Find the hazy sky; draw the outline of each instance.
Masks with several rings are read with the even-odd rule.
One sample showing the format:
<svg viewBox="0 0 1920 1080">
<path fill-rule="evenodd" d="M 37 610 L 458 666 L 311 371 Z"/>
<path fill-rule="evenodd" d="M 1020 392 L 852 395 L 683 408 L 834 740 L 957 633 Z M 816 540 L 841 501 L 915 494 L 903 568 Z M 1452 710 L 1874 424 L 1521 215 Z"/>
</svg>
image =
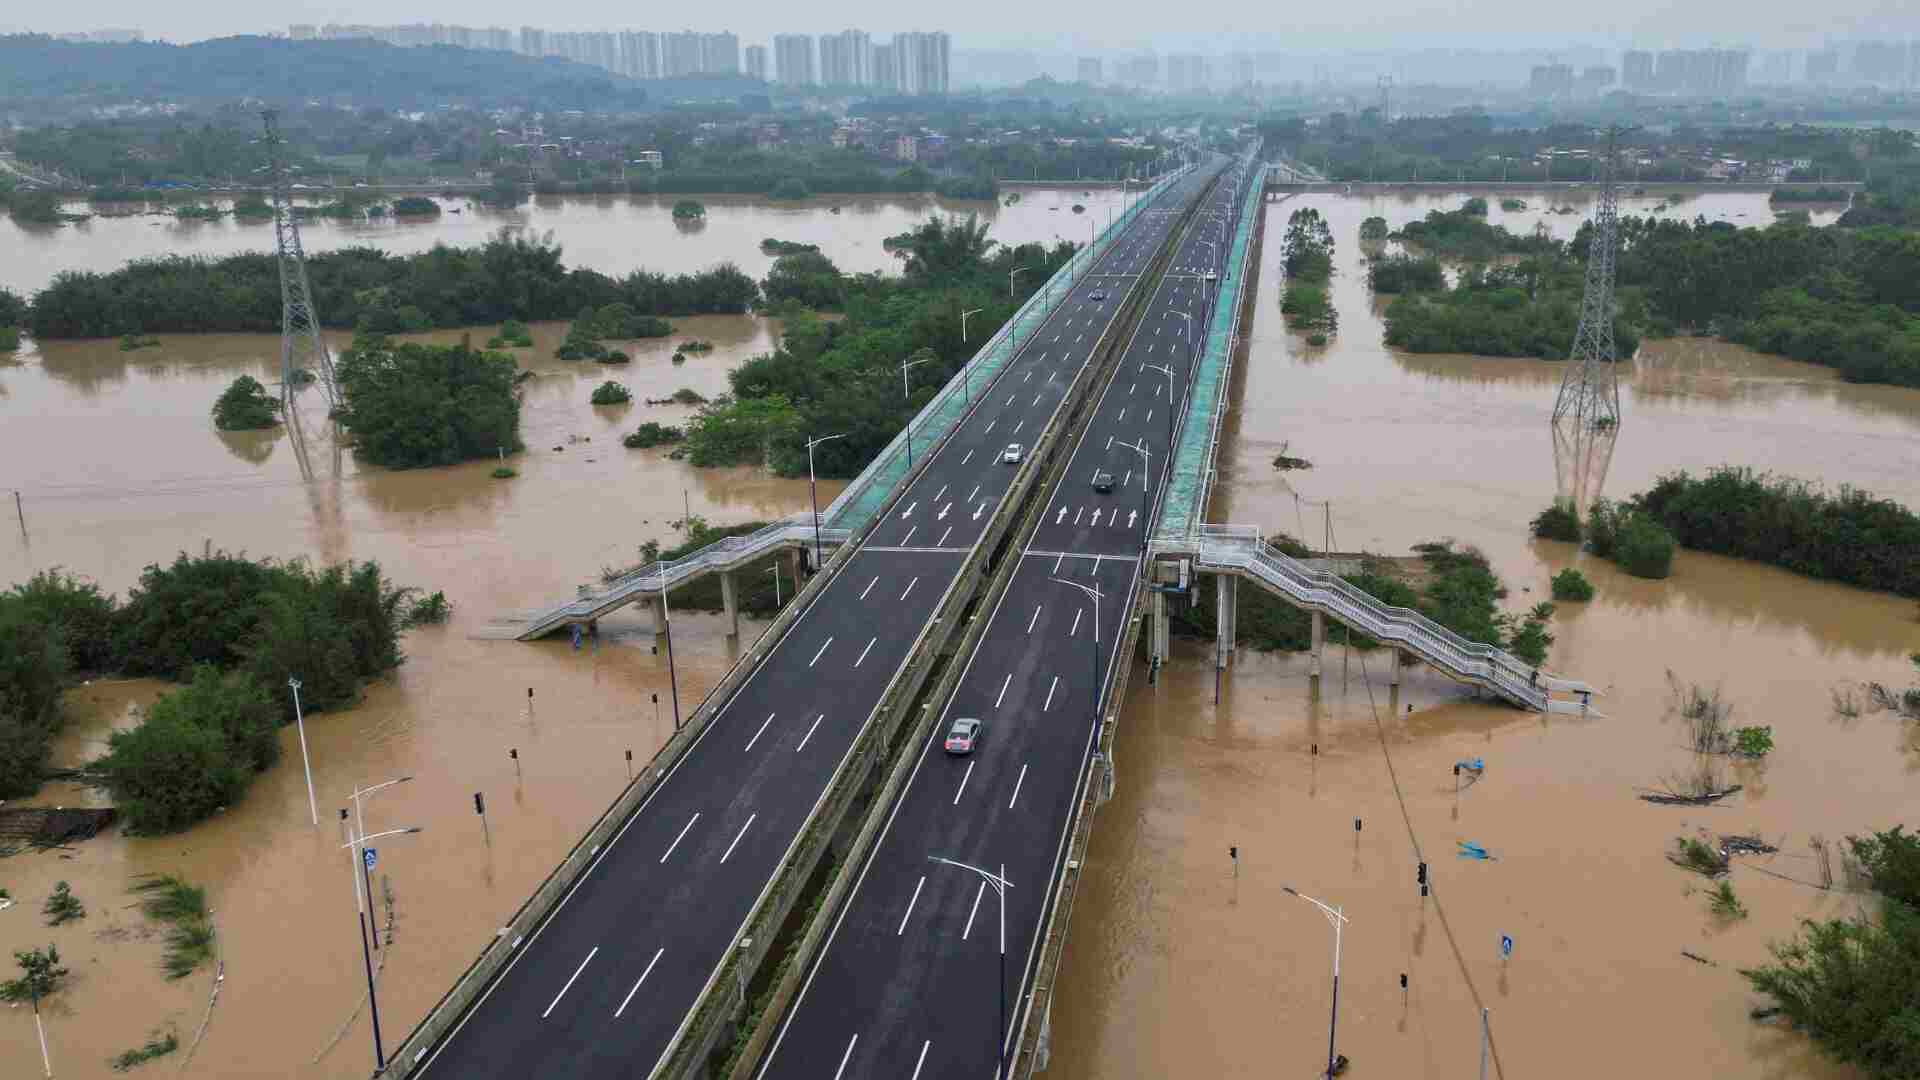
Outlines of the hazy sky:
<svg viewBox="0 0 1920 1080">
<path fill-rule="evenodd" d="M 247 32 L 284 32 L 287 22 L 455 22 L 471 26 L 536 24 L 556 29 L 732 29 L 747 43 L 764 43 L 773 33 L 859 27 L 880 35 L 906 29 L 947 29 L 961 48 L 1022 48 L 1045 52 L 1152 48 L 1158 51 L 1249 48 L 1297 52 L 1354 49 L 1483 48 L 1593 46 L 1744 45 L 1766 48 L 1820 45 L 1828 39 L 1920 37 L 1920 4 L 1913 0 L 1833 0 L 1815 5 L 1771 0 L 1617 0 L 1589 5 L 1546 5 L 1532 0 L 1375 0 L 1363 6 L 1276 4 L 1268 0 L 1220 0 L 1200 11 L 1130 0 L 976 0 L 963 4 L 901 4 L 894 0 L 837 0 L 804 6 L 761 0 L 714 0 L 697 6 L 697 17 L 684 26 L 629 3 L 595 0 L 531 6 L 505 0 L 341 0 L 264 5 L 221 0 L 157 7 L 146 0 L 94 0 L 84 5 L 34 11 L 34 21 L 23 21 L 28 4 L 9 4 L 0 29 L 58 32 L 114 27 L 141 28 L 148 36 L 180 41 Z"/>
</svg>

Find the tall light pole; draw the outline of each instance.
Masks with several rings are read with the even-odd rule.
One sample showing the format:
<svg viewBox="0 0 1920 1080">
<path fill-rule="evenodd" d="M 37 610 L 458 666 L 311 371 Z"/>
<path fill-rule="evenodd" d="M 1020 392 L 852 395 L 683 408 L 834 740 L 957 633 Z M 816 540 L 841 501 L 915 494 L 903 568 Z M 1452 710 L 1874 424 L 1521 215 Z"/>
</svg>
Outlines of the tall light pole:
<svg viewBox="0 0 1920 1080">
<path fill-rule="evenodd" d="M 967 342 L 968 338 L 967 329 L 967 319 L 973 314 L 981 313 L 984 309 L 973 309 L 961 312 L 962 324 L 962 331 L 963 343 Z"/>
<path fill-rule="evenodd" d="M 1169 366 L 1156 364 L 1143 364 L 1142 368 L 1146 370 L 1154 370 L 1166 376 L 1167 382 L 1168 419 L 1167 426 L 1167 439 L 1170 450 L 1173 444 L 1173 415 L 1175 407 L 1174 385 L 1175 373 Z"/>
<path fill-rule="evenodd" d="M 908 373 L 911 367 L 931 361 L 934 357 L 927 357 L 923 359 L 903 361 L 900 365 L 903 382 L 903 399 L 910 399 Z M 912 465 L 912 451 L 911 436 L 912 418 L 909 417 L 905 429 L 907 461 L 907 465 L 910 471 Z"/>
<path fill-rule="evenodd" d="M 307 744 L 304 733 L 304 723 L 299 694 L 302 684 L 297 678 L 290 676 L 288 680 L 296 710 L 296 718 L 299 740 L 302 752 L 303 766 L 309 798 L 311 823 L 317 827 L 317 807 L 311 775 L 310 761 Z"/>
<path fill-rule="evenodd" d="M 998 875 L 984 869 L 944 857 L 929 855 L 930 861 L 970 871 L 995 890 L 999 903 L 999 1021 L 994 1040 L 995 1074 L 996 1080 L 1004 1073 L 1004 1047 L 1007 1030 L 1006 1005 L 1006 965 L 1005 890 L 1014 886 L 1006 879 L 1004 863 Z"/>
<path fill-rule="evenodd" d="M 1099 644 L 1099 602 L 1104 596 L 1097 588 L 1069 580 L 1050 576 L 1051 581 L 1080 590 L 1091 602 L 1093 614 L 1093 625 L 1091 657 L 1092 661 L 1090 691 L 1091 698 L 1090 711 L 1097 725 L 1100 707 Z"/>
<path fill-rule="evenodd" d="M 1150 468 L 1150 449 L 1142 438 L 1140 443 L 1115 442 L 1115 445 L 1134 450 L 1141 455 L 1142 461 L 1141 548 L 1143 552 L 1146 548 L 1146 537 L 1151 527 L 1150 522 L 1149 491 L 1147 479 Z"/>
<path fill-rule="evenodd" d="M 341 808 L 340 818 L 350 840 L 340 847 L 349 850 L 354 863 L 353 874 L 356 907 L 359 912 L 364 967 L 368 990 L 374 1047 L 376 1054 L 376 1075 L 385 1070 L 386 1064 L 380 1026 L 372 964 L 368 947 L 366 910 L 361 897 L 361 867 L 364 863 L 363 847 L 367 842 L 391 836 L 423 832 L 421 827 L 407 827 L 388 830 L 369 836 L 362 836 L 355 832 L 346 809 Z"/>
<path fill-rule="evenodd" d="M 355 829 L 357 833 L 364 835 L 365 829 L 362 807 L 362 799 L 382 789 L 413 780 L 412 775 L 406 775 L 365 788 L 356 788 L 351 795 L 354 803 Z M 371 867 L 367 865 L 363 859 L 361 868 L 365 884 L 365 891 L 369 920 L 373 917 L 373 901 L 370 876 Z M 377 921 L 373 924 L 372 947 L 376 952 L 379 948 Z"/>
<path fill-rule="evenodd" d="M 1332 972 L 1332 997 L 1327 1068 L 1325 1075 L 1329 1078 L 1333 1077 L 1336 1058 L 1334 1044 L 1337 1021 L 1338 991 L 1342 933 L 1343 926 L 1349 921 L 1342 913 L 1342 907 L 1338 905 L 1331 906 L 1317 899 L 1305 895 L 1290 886 L 1283 886 L 1283 891 L 1316 906 L 1325 915 L 1334 931 L 1333 965 Z"/>
<path fill-rule="evenodd" d="M 1021 266 L 1010 269 L 1009 278 L 1009 295 L 1011 299 L 1014 295 L 1014 284 L 1016 275 L 1029 269 L 1031 267 Z"/>
<path fill-rule="evenodd" d="M 963 386 L 963 399 L 970 405 L 970 391 L 971 363 L 963 362 L 962 370 Z M 985 309 L 974 309 L 961 312 L 963 345 L 968 340 L 967 327 L 967 320 L 970 315 L 979 313 Z"/>
<path fill-rule="evenodd" d="M 807 440 L 806 445 L 809 461 L 809 477 L 813 516 L 815 561 L 813 569 L 817 572 L 822 565 L 819 516 L 814 458 L 814 447 L 825 442 L 846 437 L 844 433 Z"/>
</svg>

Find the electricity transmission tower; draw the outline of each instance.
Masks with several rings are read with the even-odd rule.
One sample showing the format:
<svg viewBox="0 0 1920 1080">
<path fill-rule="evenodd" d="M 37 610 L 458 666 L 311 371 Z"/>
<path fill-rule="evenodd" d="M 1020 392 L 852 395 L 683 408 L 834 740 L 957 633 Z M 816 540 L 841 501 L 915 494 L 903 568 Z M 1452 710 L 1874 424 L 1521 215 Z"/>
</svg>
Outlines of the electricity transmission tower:
<svg viewBox="0 0 1920 1080">
<path fill-rule="evenodd" d="M 268 152 L 267 170 L 271 193 L 283 309 L 281 349 L 282 399 L 290 404 L 294 389 L 304 380 L 317 378 L 324 388 L 330 409 L 339 404 L 333 365 L 320 333 L 309 283 L 300 231 L 294 216 L 284 150 L 285 141 L 277 125 L 277 110 L 267 109 L 262 111 L 264 134 L 261 140 Z"/>
<path fill-rule="evenodd" d="M 1605 152 L 1598 162 L 1599 195 L 1588 259 L 1583 302 L 1574 343 L 1555 402 L 1552 416 L 1558 495 L 1584 517 L 1602 487 L 1618 435 L 1620 412 L 1614 331 L 1615 305 L 1615 262 L 1618 240 L 1618 212 L 1615 173 L 1617 129 L 1609 129 Z"/>
</svg>

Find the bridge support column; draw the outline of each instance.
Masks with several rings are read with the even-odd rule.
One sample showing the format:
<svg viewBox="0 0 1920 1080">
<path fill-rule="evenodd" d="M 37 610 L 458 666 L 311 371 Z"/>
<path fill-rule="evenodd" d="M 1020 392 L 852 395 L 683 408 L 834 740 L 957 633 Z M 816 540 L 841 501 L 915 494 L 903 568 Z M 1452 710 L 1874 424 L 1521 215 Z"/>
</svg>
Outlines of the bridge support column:
<svg viewBox="0 0 1920 1080">
<path fill-rule="evenodd" d="M 1217 600 L 1216 639 L 1216 667 L 1224 670 L 1233 654 L 1237 636 L 1237 576 L 1230 574 L 1216 574 L 1215 579 Z"/>
<path fill-rule="evenodd" d="M 724 613 L 728 621 L 729 628 L 728 635 L 737 638 L 739 634 L 739 617 L 736 573 L 732 571 L 722 571 L 720 575 Z"/>
<path fill-rule="evenodd" d="M 1325 632 L 1325 622 L 1323 613 L 1316 611 L 1311 612 L 1311 647 L 1309 663 L 1309 677 L 1317 678 L 1321 675 L 1324 656 Z"/>
<path fill-rule="evenodd" d="M 1156 664 L 1165 664 L 1170 644 L 1170 634 L 1168 628 L 1168 610 L 1165 593 L 1154 590 L 1151 594 L 1150 609 L 1151 620 L 1149 644 L 1150 657 Z"/>
<path fill-rule="evenodd" d="M 1389 686 L 1398 688 L 1402 681 L 1402 670 L 1405 662 L 1403 651 L 1397 647 L 1390 648 Z"/>
<path fill-rule="evenodd" d="M 653 623 L 653 632 L 657 642 L 666 632 L 666 610 L 664 597 L 657 593 L 653 593 L 648 596 L 649 609 L 652 615 Z"/>
<path fill-rule="evenodd" d="M 802 571 L 805 554 L 801 548 L 789 548 L 787 554 L 789 565 L 789 574 L 793 582 L 796 597 L 803 586 Z"/>
</svg>

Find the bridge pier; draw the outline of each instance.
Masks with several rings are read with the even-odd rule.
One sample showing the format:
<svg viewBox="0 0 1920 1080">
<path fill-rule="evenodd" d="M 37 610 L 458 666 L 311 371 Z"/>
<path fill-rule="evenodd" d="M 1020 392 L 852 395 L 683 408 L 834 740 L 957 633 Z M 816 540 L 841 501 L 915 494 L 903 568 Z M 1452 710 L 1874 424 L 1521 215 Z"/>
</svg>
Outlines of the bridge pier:
<svg viewBox="0 0 1920 1080">
<path fill-rule="evenodd" d="M 787 554 L 789 574 L 793 583 L 794 594 L 797 595 L 803 587 L 802 573 L 805 556 L 805 552 L 801 547 L 789 548 Z"/>
<path fill-rule="evenodd" d="M 1166 596 L 1165 592 L 1153 591 L 1151 605 L 1152 623 L 1150 645 L 1150 655 L 1157 664 L 1164 664 L 1170 650 L 1170 637 Z"/>
<path fill-rule="evenodd" d="M 665 635 L 667 614 L 665 597 L 658 592 L 649 594 L 648 602 L 653 621 L 653 631 L 657 646 L 660 639 Z"/>
<path fill-rule="evenodd" d="M 737 577 L 734 571 L 722 571 L 720 575 L 724 613 L 729 625 L 728 636 L 736 639 L 739 635 L 739 621 Z"/>
<path fill-rule="evenodd" d="M 1396 646 L 1390 650 L 1389 686 L 1396 688 L 1402 684 L 1402 671 L 1405 660 L 1403 651 Z"/>
<path fill-rule="evenodd" d="M 1309 660 L 1309 676 L 1318 679 L 1322 673 L 1325 639 L 1325 620 L 1322 612 L 1316 610 L 1311 612 L 1311 648 Z"/>
<path fill-rule="evenodd" d="M 1232 656 L 1237 638 L 1237 574 L 1215 574 L 1217 605 L 1216 669 L 1225 669 Z"/>
</svg>

